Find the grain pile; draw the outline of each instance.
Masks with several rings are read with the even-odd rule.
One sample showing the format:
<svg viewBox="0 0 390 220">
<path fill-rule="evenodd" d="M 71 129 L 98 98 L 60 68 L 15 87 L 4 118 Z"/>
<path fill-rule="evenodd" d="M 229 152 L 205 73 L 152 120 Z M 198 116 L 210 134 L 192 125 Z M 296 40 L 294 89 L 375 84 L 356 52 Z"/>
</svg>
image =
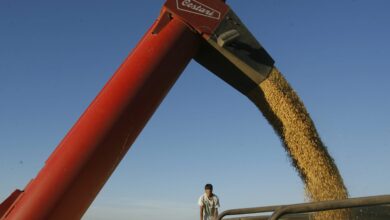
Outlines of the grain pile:
<svg viewBox="0 0 390 220">
<path fill-rule="evenodd" d="M 348 193 L 341 176 L 332 158 L 323 144 L 309 115 L 301 100 L 278 70 L 274 68 L 267 79 L 260 84 L 259 87 L 251 91 L 248 96 L 258 107 L 280 137 L 293 165 L 296 169 L 305 184 L 305 188 L 308 199 L 312 201 L 316 201 L 340 199 L 344 199 L 348 197 Z M 316 220 L 321 219 L 344 220 L 349 218 L 349 212 L 345 210 L 331 211 L 318 213 L 313 216 Z"/>
</svg>

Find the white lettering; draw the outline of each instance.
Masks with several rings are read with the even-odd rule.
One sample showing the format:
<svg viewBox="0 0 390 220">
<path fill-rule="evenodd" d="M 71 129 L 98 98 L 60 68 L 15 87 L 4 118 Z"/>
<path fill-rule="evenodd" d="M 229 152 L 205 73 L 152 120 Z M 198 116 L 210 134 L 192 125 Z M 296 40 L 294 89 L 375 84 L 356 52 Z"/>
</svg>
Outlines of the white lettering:
<svg viewBox="0 0 390 220">
<path fill-rule="evenodd" d="M 200 13 L 204 14 L 208 16 L 214 16 L 215 12 L 215 11 L 207 9 L 208 8 L 203 7 L 203 6 L 192 2 L 192 0 L 185 0 L 183 1 L 182 2 L 182 6 L 183 6 L 196 11 Z"/>
</svg>

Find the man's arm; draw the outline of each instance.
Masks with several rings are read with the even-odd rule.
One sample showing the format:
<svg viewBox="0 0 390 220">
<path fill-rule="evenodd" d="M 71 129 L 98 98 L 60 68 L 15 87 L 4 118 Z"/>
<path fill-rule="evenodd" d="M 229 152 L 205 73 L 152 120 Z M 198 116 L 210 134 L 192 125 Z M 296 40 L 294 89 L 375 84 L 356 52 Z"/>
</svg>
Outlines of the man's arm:
<svg viewBox="0 0 390 220">
<path fill-rule="evenodd" d="M 203 220 L 203 214 L 204 212 L 203 207 L 204 205 L 203 200 L 203 196 L 201 196 L 198 200 L 198 204 L 200 208 L 200 220 Z"/>
<path fill-rule="evenodd" d="M 216 205 L 214 215 L 215 220 L 217 220 L 218 214 L 218 209 L 220 206 L 219 198 L 216 196 Z"/>
</svg>

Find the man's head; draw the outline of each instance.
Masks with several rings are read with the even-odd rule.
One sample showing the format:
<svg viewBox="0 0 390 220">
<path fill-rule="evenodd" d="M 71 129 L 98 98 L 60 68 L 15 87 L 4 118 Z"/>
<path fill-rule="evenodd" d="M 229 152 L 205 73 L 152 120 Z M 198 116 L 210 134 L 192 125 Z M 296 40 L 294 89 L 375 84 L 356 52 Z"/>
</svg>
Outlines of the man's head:
<svg viewBox="0 0 390 220">
<path fill-rule="evenodd" d="M 209 183 L 205 185 L 205 192 L 209 198 L 210 197 L 213 195 L 213 188 L 212 184 L 209 184 Z"/>
</svg>

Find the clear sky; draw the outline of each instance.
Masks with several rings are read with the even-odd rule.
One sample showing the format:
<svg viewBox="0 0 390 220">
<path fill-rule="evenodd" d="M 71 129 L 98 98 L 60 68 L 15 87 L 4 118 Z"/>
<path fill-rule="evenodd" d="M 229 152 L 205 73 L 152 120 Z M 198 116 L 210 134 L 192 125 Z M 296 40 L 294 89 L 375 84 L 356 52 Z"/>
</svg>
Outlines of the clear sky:
<svg viewBox="0 0 390 220">
<path fill-rule="evenodd" d="M 84 219 L 191 220 L 198 219 L 197 198 L 202 194 L 204 183 L 214 183 L 215 192 L 221 199 L 221 209 L 299 202 L 304 202 L 303 185 L 290 163 L 276 135 L 255 106 L 239 93 L 196 63 L 192 61 L 154 115 L 86 214 Z M 385 0 L 366 1 L 360 0 L 331 1 L 229 0 L 231 6 L 275 59 L 277 65 L 304 101 L 324 141 L 335 159 L 351 195 L 362 196 L 390 193 L 390 140 L 390 69 L 390 2 Z M 96 0 L 75 1 L 23 0 L 1 0 L 0 5 L 0 201 L 4 199 L 16 188 L 23 188 L 37 173 L 46 159 L 157 17 L 164 0 L 133 1 L 129 0 L 106 1 Z"/>
</svg>

